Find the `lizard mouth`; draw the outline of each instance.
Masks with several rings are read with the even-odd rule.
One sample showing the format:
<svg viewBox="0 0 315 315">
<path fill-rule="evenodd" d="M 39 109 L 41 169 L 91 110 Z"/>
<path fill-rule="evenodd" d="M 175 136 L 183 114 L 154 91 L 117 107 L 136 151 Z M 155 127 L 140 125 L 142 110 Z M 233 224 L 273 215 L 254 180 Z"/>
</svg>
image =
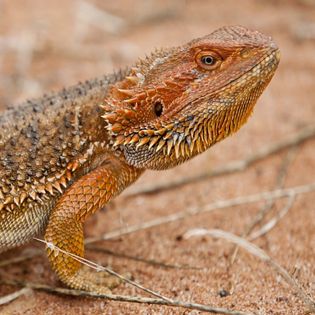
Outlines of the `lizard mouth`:
<svg viewBox="0 0 315 315">
<path fill-rule="evenodd" d="M 255 76 L 261 79 L 256 82 L 260 83 L 265 81 L 273 76 L 274 72 L 278 65 L 280 61 L 280 51 L 281 50 L 277 49 L 266 55 L 262 60 L 252 67 L 252 69 L 247 73 L 242 76 L 242 77 L 246 77 L 249 73 L 254 76 L 257 75 Z"/>
<path fill-rule="evenodd" d="M 247 72 L 241 76 L 237 79 L 235 80 L 240 80 L 245 79 L 246 81 L 246 77 L 250 76 L 253 78 L 258 78 L 257 83 L 258 84 L 264 83 L 264 82 L 268 81 L 269 83 L 268 79 L 271 79 L 280 61 L 280 50 L 276 49 L 267 54 Z"/>
</svg>

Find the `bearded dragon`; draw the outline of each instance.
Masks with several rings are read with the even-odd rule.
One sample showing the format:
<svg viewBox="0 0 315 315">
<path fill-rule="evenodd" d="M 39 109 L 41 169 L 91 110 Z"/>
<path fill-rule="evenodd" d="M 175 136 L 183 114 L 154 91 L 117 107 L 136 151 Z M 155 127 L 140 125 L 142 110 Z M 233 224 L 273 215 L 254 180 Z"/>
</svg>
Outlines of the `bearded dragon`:
<svg viewBox="0 0 315 315">
<path fill-rule="evenodd" d="M 0 123 L 0 253 L 25 243 L 42 232 L 46 241 L 61 250 L 57 252 L 51 246 L 47 246 L 47 254 L 52 267 L 64 284 L 77 289 L 102 292 L 114 282 L 92 270 L 86 270 L 65 251 L 84 258 L 84 243 L 83 226 L 86 219 L 133 183 L 146 169 L 161 170 L 170 168 L 189 160 L 235 132 L 247 121 L 257 100 L 272 78 L 278 65 L 280 56 L 278 47 L 270 37 L 240 26 L 222 27 L 207 36 L 195 39 L 179 47 L 157 50 L 131 67 L 113 74 L 79 84 L 57 93 L 24 103 L 2 113 Z"/>
</svg>

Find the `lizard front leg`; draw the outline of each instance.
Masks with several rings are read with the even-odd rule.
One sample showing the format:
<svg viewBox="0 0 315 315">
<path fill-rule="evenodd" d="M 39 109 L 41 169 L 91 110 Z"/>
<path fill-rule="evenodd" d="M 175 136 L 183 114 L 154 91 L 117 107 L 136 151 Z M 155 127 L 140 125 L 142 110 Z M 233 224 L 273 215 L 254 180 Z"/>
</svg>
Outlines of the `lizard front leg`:
<svg viewBox="0 0 315 315">
<path fill-rule="evenodd" d="M 117 159 L 112 159 L 82 177 L 71 186 L 60 199 L 52 211 L 45 234 L 45 240 L 63 250 L 84 258 L 84 244 L 83 225 L 87 217 L 103 206 L 114 196 L 118 194 L 128 185 L 133 182 L 138 178 L 142 171 L 129 166 Z M 52 267 L 62 281 L 69 286 L 76 289 L 99 292 L 109 292 L 106 288 L 114 285 L 98 272 L 85 268 L 77 261 L 60 251 L 47 247 L 47 253 Z"/>
</svg>

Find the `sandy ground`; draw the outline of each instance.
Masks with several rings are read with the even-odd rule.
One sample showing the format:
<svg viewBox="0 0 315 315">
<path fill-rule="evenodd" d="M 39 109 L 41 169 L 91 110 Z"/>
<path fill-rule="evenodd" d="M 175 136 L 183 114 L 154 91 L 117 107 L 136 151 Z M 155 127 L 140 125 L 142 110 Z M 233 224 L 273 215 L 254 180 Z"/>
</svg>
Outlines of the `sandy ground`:
<svg viewBox="0 0 315 315">
<path fill-rule="evenodd" d="M 274 37 L 282 52 L 282 62 L 270 86 L 258 102 L 254 115 L 239 133 L 186 164 L 166 172 L 147 172 L 132 189 L 137 189 L 184 178 L 226 165 L 232 161 L 244 159 L 259 150 L 293 135 L 315 121 L 315 4 L 313 0 L 295 1 L 278 0 L 270 1 L 231 0 L 217 1 L 140 1 L 122 0 L 112 1 L 82 1 L 0 0 L 0 103 L 3 108 L 28 98 L 39 96 L 46 91 L 55 90 L 92 77 L 98 76 L 133 62 L 156 47 L 177 45 L 227 24 L 239 24 L 257 29 Z M 262 314 L 305 314 L 305 305 L 295 292 L 270 266 L 243 250 L 239 251 L 234 263 L 230 264 L 233 245 L 223 240 L 206 236 L 183 239 L 185 233 L 194 228 L 219 229 L 242 235 L 266 203 L 259 202 L 213 211 L 133 233 L 115 240 L 98 243 L 99 247 L 115 252 L 117 256 L 88 250 L 87 257 L 120 272 L 130 272 L 138 282 L 171 298 Z M 282 175 L 284 188 L 314 183 L 315 167 L 315 138 L 269 157 L 240 172 L 199 181 L 150 195 L 128 196 L 128 191 L 90 219 L 86 226 L 86 236 L 95 236 L 123 227 L 143 222 L 214 202 L 275 189 Z M 286 215 L 265 235 L 254 241 L 293 276 L 311 297 L 315 297 L 315 193 L 298 195 Z M 162 306 L 153 306 L 85 298 L 76 298 L 34 291 L 0 307 L 0 314 L 199 314 L 202 312 Z M 42 254 L 19 263 L 0 268 L 0 279 L 24 280 L 55 286 L 61 286 L 50 268 L 42 245 L 34 241 L 26 246 L 1 255 L 1 260 L 13 258 L 38 249 Z M 144 295 L 141 291 L 123 283 L 112 293 L 128 295 Z M 276 216 L 286 204 L 286 199 L 276 202 L 274 207 L 261 224 Z M 17 291 L 16 287 L 0 284 L 0 296 Z M 146 261 L 139 261 L 122 255 L 129 255 Z M 151 264 L 151 259 L 161 264 Z M 228 296 L 221 297 L 225 290 Z"/>
</svg>

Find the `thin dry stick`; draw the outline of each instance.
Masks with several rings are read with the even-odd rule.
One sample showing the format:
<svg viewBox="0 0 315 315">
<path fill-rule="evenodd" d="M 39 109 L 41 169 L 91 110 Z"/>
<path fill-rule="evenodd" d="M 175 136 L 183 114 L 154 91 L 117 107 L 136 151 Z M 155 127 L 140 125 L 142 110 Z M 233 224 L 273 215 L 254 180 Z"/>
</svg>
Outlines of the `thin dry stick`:
<svg viewBox="0 0 315 315">
<path fill-rule="evenodd" d="M 289 166 L 291 163 L 296 153 L 296 150 L 297 146 L 293 146 L 288 152 L 283 160 L 283 162 L 280 167 L 277 178 L 276 182 L 275 189 L 279 189 L 283 188 L 286 176 Z M 276 200 L 274 199 L 270 199 L 272 200 L 268 200 L 266 204 L 258 214 L 256 219 L 254 219 L 253 224 L 249 227 L 247 235 L 243 235 L 242 237 L 246 236 L 250 234 L 254 228 L 256 226 L 262 221 L 268 212 L 272 209 L 274 205 Z"/>
<path fill-rule="evenodd" d="M 161 299 L 155 299 L 143 297 L 136 297 L 119 295 L 107 294 L 99 294 L 91 292 L 75 290 L 68 289 L 62 288 L 56 288 L 41 284 L 27 282 L 5 281 L 1 281 L 0 283 L 17 286 L 24 286 L 32 289 L 66 295 L 84 297 L 105 298 L 105 299 L 123 302 L 140 303 L 160 305 L 170 306 L 175 307 L 180 307 L 188 309 L 198 310 L 206 312 L 215 314 L 236 315 L 254 315 L 253 313 L 238 311 L 230 310 L 223 308 L 218 308 L 201 304 L 196 303 L 192 303 L 172 300 L 168 301 Z"/>
<path fill-rule="evenodd" d="M 8 303 L 16 299 L 22 295 L 24 295 L 30 292 L 32 290 L 29 288 L 25 287 L 17 291 L 2 297 L 0 297 L 0 305 L 3 305 Z"/>
<path fill-rule="evenodd" d="M 295 194 L 292 194 L 288 199 L 287 203 L 285 205 L 277 214 L 277 215 L 270 220 L 265 224 L 257 231 L 250 234 L 249 240 L 252 241 L 258 238 L 267 233 L 282 219 L 292 206 L 295 199 Z M 238 251 L 239 246 L 235 245 L 233 249 L 233 253 L 231 256 L 229 267 L 233 264 L 236 258 Z M 258 222 L 262 220 L 265 213 L 261 212 L 256 218 L 253 222 L 253 223 L 258 224 Z M 244 233 L 241 237 L 247 237 L 250 232 L 253 229 L 247 229 L 248 233 Z"/>
<path fill-rule="evenodd" d="M 209 230 L 203 229 L 195 229 L 189 231 L 185 233 L 184 238 L 188 238 L 192 236 L 201 236 L 208 235 L 215 238 L 221 238 L 229 241 L 234 243 L 243 248 L 263 261 L 267 262 L 296 292 L 307 306 L 309 311 L 310 312 L 315 313 L 315 301 L 312 300 L 305 291 L 295 279 L 290 276 L 290 274 L 264 251 L 259 247 L 243 238 L 237 236 L 231 233 L 224 231 L 216 229 Z"/>
<path fill-rule="evenodd" d="M 34 239 L 42 243 L 47 244 L 45 245 L 51 249 L 52 250 L 57 252 L 55 253 L 61 252 L 72 258 L 77 261 L 99 272 L 104 271 L 138 288 L 150 294 L 168 302 L 172 300 L 150 289 L 146 288 L 138 283 L 127 278 L 117 273 L 110 269 L 100 265 L 85 258 L 63 250 L 52 243 L 41 239 L 35 238 Z"/>
<path fill-rule="evenodd" d="M 288 201 L 286 205 L 277 213 L 277 215 L 270 220 L 265 224 L 258 230 L 250 235 L 249 240 L 252 241 L 266 234 L 272 229 L 276 226 L 276 225 L 288 212 L 292 206 L 294 202 L 295 198 L 295 195 L 291 195 L 288 199 Z"/>
<path fill-rule="evenodd" d="M 222 167 L 219 167 L 214 170 L 207 171 L 200 174 L 180 179 L 168 181 L 167 183 L 155 184 L 151 186 L 147 185 L 133 188 L 129 189 L 124 195 L 126 197 L 133 197 L 142 194 L 150 194 L 172 189 L 191 183 L 203 180 L 208 178 L 242 171 L 244 170 L 253 164 L 266 158 L 285 149 L 296 146 L 314 137 L 315 135 L 315 125 L 310 125 L 299 132 L 279 142 L 266 147 L 259 150 L 254 154 L 245 159 L 232 162 Z"/>
<path fill-rule="evenodd" d="M 100 252 L 117 257 L 125 258 L 128 259 L 140 262 L 144 262 L 143 263 L 157 266 L 170 269 L 175 269 L 196 270 L 200 270 L 204 269 L 203 267 L 199 267 L 187 265 L 171 264 L 169 264 L 158 261 L 151 259 L 147 259 L 139 257 L 116 252 L 103 248 L 102 248 L 95 246 L 88 246 L 88 249 L 94 251 Z"/>
<path fill-rule="evenodd" d="M 13 257 L 13 258 L 1 261 L 0 262 L 0 267 L 4 267 L 5 266 L 14 264 L 19 263 L 26 260 L 30 259 L 37 256 L 41 255 L 41 252 L 38 251 L 34 251 L 34 252 L 19 256 L 20 257 Z"/>
<path fill-rule="evenodd" d="M 118 253 L 107 249 L 94 246 L 88 246 L 89 250 L 101 252 L 112 256 L 124 258 L 141 262 L 152 265 L 158 266 L 169 269 L 173 269 L 196 270 L 200 270 L 204 269 L 203 267 L 199 267 L 187 265 L 171 264 L 166 263 L 158 261 L 151 259 L 147 259 L 130 255 L 127 255 L 123 253 Z M 35 252 L 34 252 L 9 259 L 1 261 L 0 262 L 0 268 L 5 266 L 14 264 L 39 256 L 43 255 L 43 251 L 37 251 Z"/>
<path fill-rule="evenodd" d="M 258 224 L 260 224 L 266 216 L 268 212 L 272 210 L 274 206 L 276 201 L 275 199 L 271 199 L 266 202 L 250 224 L 245 228 L 245 232 L 240 236 L 247 237 L 251 233 Z M 276 189 L 283 188 L 285 179 L 289 165 L 290 165 L 296 153 L 296 146 L 290 149 L 283 160 L 283 161 L 279 170 L 276 182 Z M 238 251 L 238 247 L 236 244 L 232 250 L 232 252 L 229 267 L 233 264 L 237 256 Z"/>
<path fill-rule="evenodd" d="M 85 244 L 90 244 L 98 241 L 111 239 L 135 232 L 141 230 L 147 229 L 158 226 L 164 224 L 173 222 L 181 220 L 191 216 L 212 211 L 251 203 L 255 203 L 260 201 L 278 199 L 284 198 L 293 195 L 297 195 L 307 193 L 315 190 L 315 182 L 309 184 L 282 189 L 278 189 L 271 191 L 263 192 L 251 195 L 246 196 L 238 197 L 231 199 L 219 201 L 206 205 L 200 208 L 191 208 L 184 211 L 175 213 L 171 215 L 163 217 L 157 219 L 123 228 L 118 229 L 97 237 L 91 238 L 86 239 Z"/>
</svg>

